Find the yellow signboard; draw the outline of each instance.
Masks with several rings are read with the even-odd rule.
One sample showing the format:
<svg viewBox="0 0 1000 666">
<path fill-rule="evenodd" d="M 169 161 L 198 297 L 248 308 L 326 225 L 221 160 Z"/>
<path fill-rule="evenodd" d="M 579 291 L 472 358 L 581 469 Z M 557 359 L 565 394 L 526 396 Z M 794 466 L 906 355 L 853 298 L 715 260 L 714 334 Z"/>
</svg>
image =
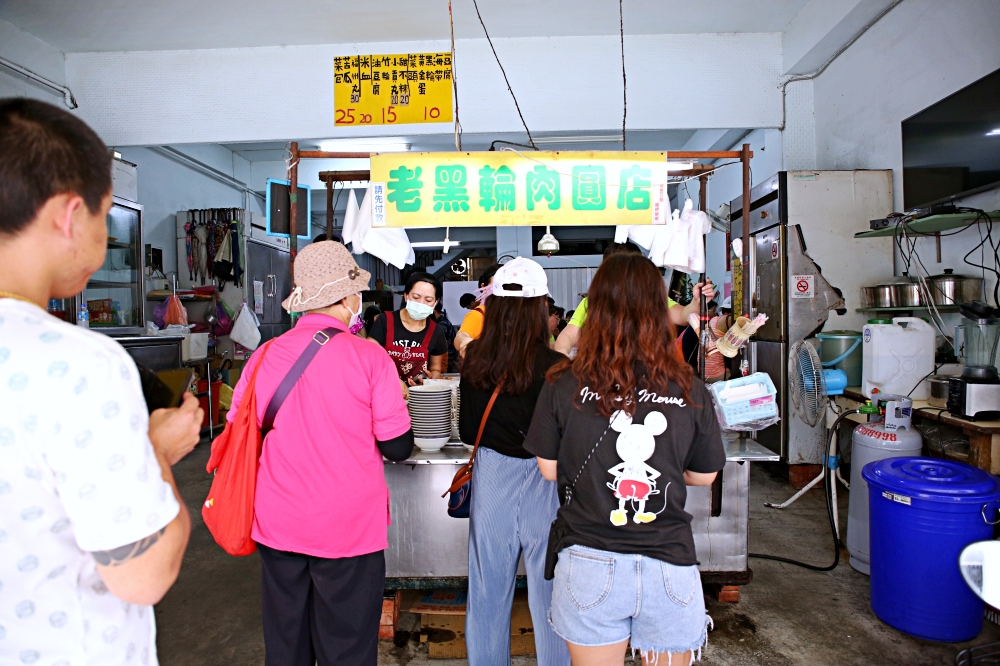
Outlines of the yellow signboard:
<svg viewBox="0 0 1000 666">
<path fill-rule="evenodd" d="M 373 154 L 371 160 L 372 226 L 405 227 L 431 227 L 665 224 L 670 211 L 667 192 L 668 168 L 665 152 L 497 152 L 401 153 Z"/>
<path fill-rule="evenodd" d="M 418 123 L 452 123 L 453 114 L 452 60 L 450 53 L 415 53 L 379 55 L 339 56 L 334 58 L 334 95 L 335 125 L 342 126 L 386 125 Z"/>
</svg>

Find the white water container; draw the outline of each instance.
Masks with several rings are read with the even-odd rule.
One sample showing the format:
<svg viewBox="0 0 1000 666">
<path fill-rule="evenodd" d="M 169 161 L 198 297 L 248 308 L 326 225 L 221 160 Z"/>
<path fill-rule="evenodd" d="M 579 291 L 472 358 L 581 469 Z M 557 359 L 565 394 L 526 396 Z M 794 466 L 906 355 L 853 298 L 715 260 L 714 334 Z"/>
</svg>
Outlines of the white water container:
<svg viewBox="0 0 1000 666">
<path fill-rule="evenodd" d="M 933 327 L 921 319 L 913 317 L 897 317 L 892 320 L 893 324 L 866 324 L 863 329 L 863 360 L 862 389 L 864 394 L 870 398 L 875 393 L 885 393 L 907 395 L 915 400 L 926 400 L 929 395 L 929 385 L 921 380 L 934 371 L 935 332 Z"/>
</svg>

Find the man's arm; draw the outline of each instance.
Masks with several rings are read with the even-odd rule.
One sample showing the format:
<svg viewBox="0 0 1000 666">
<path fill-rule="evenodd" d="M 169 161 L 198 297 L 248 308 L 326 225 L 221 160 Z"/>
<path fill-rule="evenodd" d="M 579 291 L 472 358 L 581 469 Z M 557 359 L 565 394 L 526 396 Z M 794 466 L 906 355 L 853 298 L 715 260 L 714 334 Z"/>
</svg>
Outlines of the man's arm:
<svg viewBox="0 0 1000 666">
<path fill-rule="evenodd" d="M 554 350 L 568 356 L 574 346 L 578 343 L 581 329 L 573 324 L 567 324 L 556 340 Z"/>
<path fill-rule="evenodd" d="M 165 482 L 169 483 L 180 506 L 180 512 L 165 528 L 138 541 L 109 551 L 98 551 L 92 553 L 97 565 L 97 570 L 109 591 L 120 600 L 139 605 L 153 605 L 159 602 L 177 579 L 190 534 L 191 523 L 189 513 L 179 494 L 172 474 L 163 457 L 157 454 Z"/>
<path fill-rule="evenodd" d="M 194 396 L 187 393 L 180 408 L 169 410 L 158 410 L 150 416 L 149 435 L 163 480 L 169 484 L 180 508 L 178 514 L 166 527 L 135 542 L 110 550 L 93 552 L 98 572 L 110 592 L 123 601 L 140 605 L 152 605 L 160 601 L 176 580 L 190 534 L 190 516 L 177 488 L 170 466 L 183 458 L 198 442 L 204 413 Z"/>
</svg>

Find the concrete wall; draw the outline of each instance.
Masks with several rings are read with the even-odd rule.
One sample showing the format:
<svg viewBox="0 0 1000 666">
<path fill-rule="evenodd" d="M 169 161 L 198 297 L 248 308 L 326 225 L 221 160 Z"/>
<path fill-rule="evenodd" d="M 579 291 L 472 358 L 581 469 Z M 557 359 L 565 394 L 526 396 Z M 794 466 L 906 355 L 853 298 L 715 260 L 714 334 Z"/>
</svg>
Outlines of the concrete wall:
<svg viewBox="0 0 1000 666">
<path fill-rule="evenodd" d="M 246 207 L 247 199 L 240 191 L 148 148 L 119 147 L 123 159 L 137 165 L 138 177 L 138 202 L 144 206 L 144 242 L 163 249 L 165 271 L 177 270 L 178 262 L 176 243 L 176 213 L 180 210 L 212 208 Z M 232 167 L 243 159 L 218 145 L 208 150 L 192 153 L 221 171 L 226 159 L 222 150 L 236 158 L 225 172 L 239 174 L 241 169 Z M 262 207 L 251 198 L 250 205 L 263 212 Z M 249 171 L 248 162 L 242 169 Z"/>
<path fill-rule="evenodd" d="M 814 81 L 816 150 L 817 169 L 893 168 L 895 209 L 902 210 L 902 151 L 901 122 L 1000 67 L 1000 46 L 995 37 L 1000 21 L 1000 4 L 992 0 L 953 0 L 945 3 L 934 0 L 905 0 L 856 42 Z M 930 274 L 937 274 L 947 267 L 968 275 L 983 275 L 963 262 L 964 254 L 980 243 L 979 228 L 941 239 L 942 261 L 938 263 L 933 239 L 921 239 L 916 242 L 917 253 Z M 1000 189 L 966 198 L 961 204 L 989 210 L 1000 210 Z M 990 302 L 995 279 L 986 273 Z M 895 273 L 904 271 L 897 251 Z M 988 257 L 987 265 L 993 266 L 992 257 Z M 979 261 L 979 252 L 972 259 Z"/>
<path fill-rule="evenodd" d="M 395 126 L 335 127 L 333 123 L 333 56 L 346 54 L 448 51 L 445 41 L 178 51 L 68 54 L 66 72 L 81 105 L 81 114 L 111 143 L 127 145 L 277 140 L 399 134 Z M 633 129 L 762 127 L 780 124 L 781 108 L 777 84 L 782 65 L 781 34 L 775 33 L 736 34 L 646 35 L 625 37 L 629 100 L 628 126 Z M 618 37 L 502 38 L 494 42 L 529 127 L 534 131 L 620 130 L 622 114 L 621 52 Z M 457 42 L 456 68 L 462 126 L 466 132 L 521 131 L 521 123 L 487 42 L 479 38 Z M 408 125 L 408 134 L 450 133 L 450 125 Z"/>
<path fill-rule="evenodd" d="M 902 158 L 901 121 L 931 105 L 1000 67 L 1000 44 L 995 37 L 1000 21 L 1000 4 L 992 0 L 905 0 L 865 34 L 814 81 L 817 169 L 893 169 L 896 209 L 902 208 Z"/>
</svg>

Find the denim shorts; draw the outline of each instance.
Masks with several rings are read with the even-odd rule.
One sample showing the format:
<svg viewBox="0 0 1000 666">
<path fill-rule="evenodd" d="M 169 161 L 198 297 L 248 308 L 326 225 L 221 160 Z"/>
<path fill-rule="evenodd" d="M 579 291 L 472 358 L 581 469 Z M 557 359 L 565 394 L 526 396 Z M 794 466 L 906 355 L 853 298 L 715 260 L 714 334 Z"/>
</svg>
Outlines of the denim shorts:
<svg viewBox="0 0 1000 666">
<path fill-rule="evenodd" d="M 640 555 L 626 555 L 575 545 L 561 551 L 557 561 L 549 620 L 556 633 L 572 644 L 594 647 L 619 643 L 630 638 L 632 649 L 644 654 L 698 652 L 705 643 L 711 619 L 706 612 L 699 574 L 697 566 L 678 566 Z"/>
</svg>

